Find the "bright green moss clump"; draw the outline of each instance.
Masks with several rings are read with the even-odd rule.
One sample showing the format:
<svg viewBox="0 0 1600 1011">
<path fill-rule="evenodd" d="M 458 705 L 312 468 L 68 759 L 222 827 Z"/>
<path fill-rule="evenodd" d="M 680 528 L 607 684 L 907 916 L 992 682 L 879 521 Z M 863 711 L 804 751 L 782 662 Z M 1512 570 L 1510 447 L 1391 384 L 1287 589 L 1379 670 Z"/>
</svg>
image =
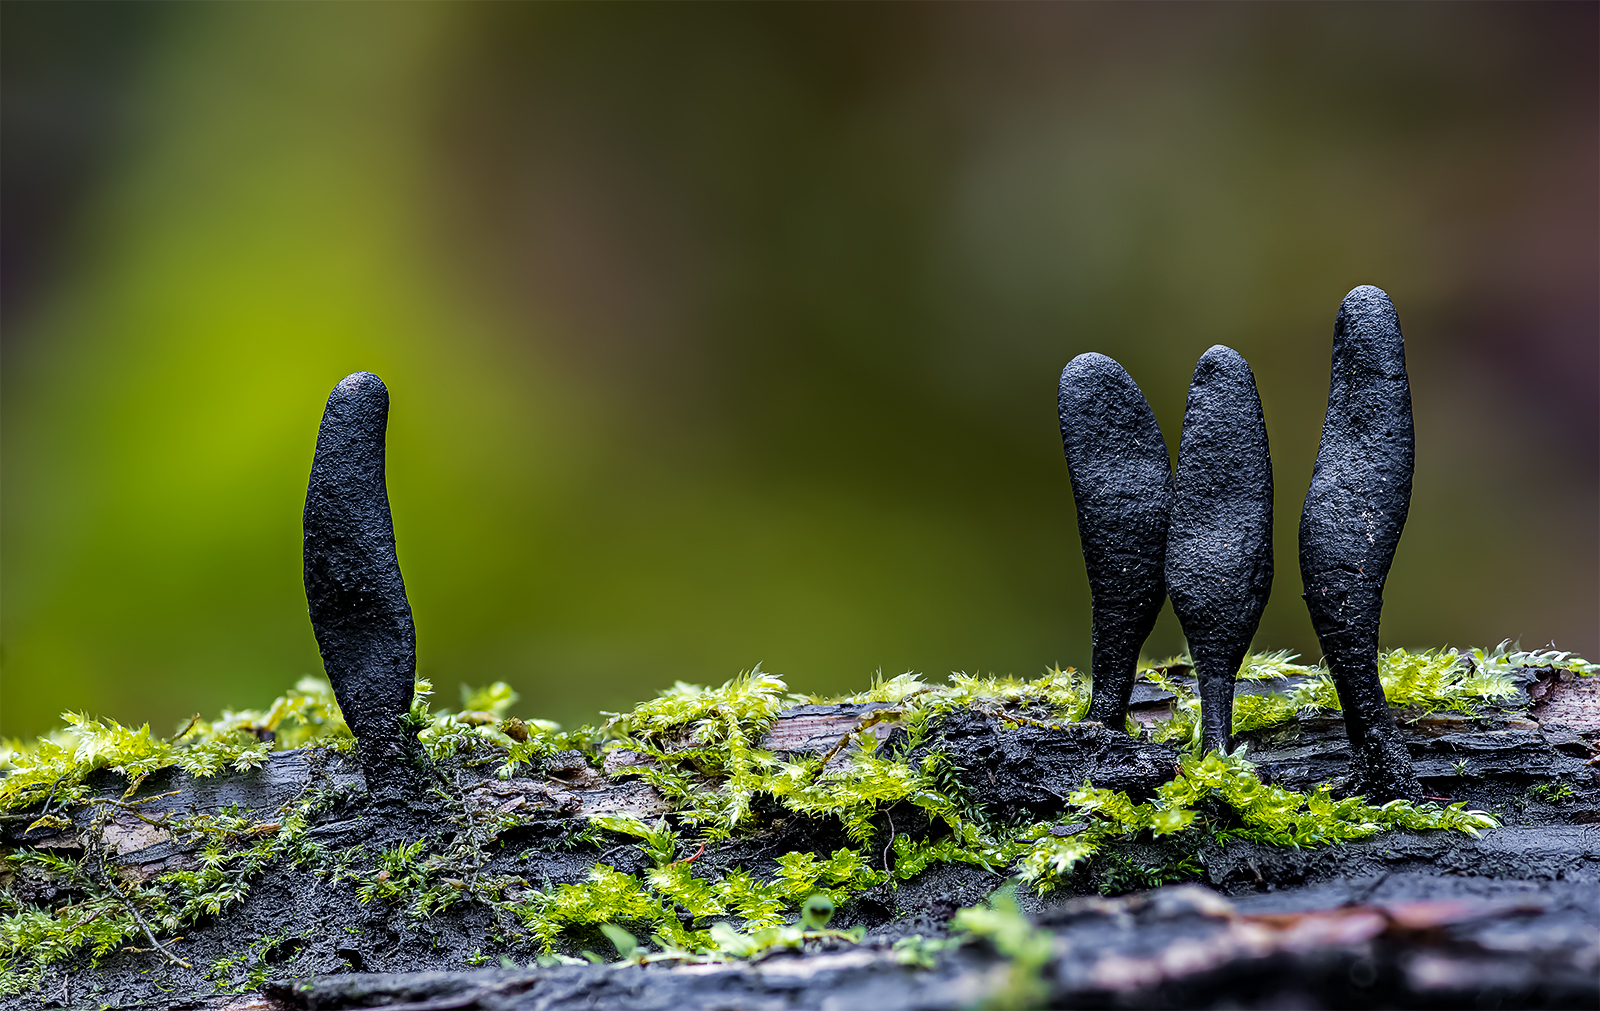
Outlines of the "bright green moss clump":
<svg viewBox="0 0 1600 1011">
<path fill-rule="evenodd" d="M 216 722 L 203 721 L 197 714 L 171 738 L 154 737 L 147 724 L 135 730 L 112 721 L 69 712 L 63 714 L 64 728 L 31 742 L 6 741 L 0 744 L 0 812 L 24 808 L 41 801 L 58 810 L 84 799 L 83 780 L 91 772 L 101 768 L 120 772 L 134 785 L 155 769 L 174 766 L 199 777 L 213 776 L 229 769 L 241 771 L 264 764 L 272 751 L 311 745 L 347 750 L 355 744 L 327 682 L 307 676 L 265 710 L 226 711 Z"/>
<path fill-rule="evenodd" d="M 22 848 L 1 857 L 8 882 L 0 897 L 0 996 L 22 992 L 35 984 L 46 967 L 57 961 L 87 954 L 95 962 L 111 951 L 127 946 L 156 950 L 168 960 L 187 967 L 188 963 L 161 944 L 159 937 L 170 937 L 244 899 L 252 881 L 276 861 L 305 867 L 327 856 L 309 837 L 310 818 L 329 798 L 309 793 L 276 813 L 277 821 L 260 821 L 235 811 L 197 815 L 171 824 L 174 841 L 198 843 L 199 869 L 172 871 L 144 884 L 120 881 L 105 852 L 93 846 L 79 859 L 60 858 L 44 850 Z M 78 896 L 70 905 L 48 909 L 16 899 L 12 885 L 27 879 L 52 881 L 61 892 Z M 104 799 L 96 803 L 94 817 L 98 825 L 124 810 L 138 817 L 138 803 Z"/>
<path fill-rule="evenodd" d="M 1566 651 L 1520 651 L 1507 639 L 1493 649 L 1411 651 L 1399 649 L 1379 654 L 1379 676 L 1390 705 L 1422 713 L 1451 710 L 1475 713 L 1517 693 L 1508 672 L 1521 668 L 1554 668 L 1586 676 L 1600 673 L 1600 667 Z M 1234 702 L 1233 733 L 1269 728 L 1320 710 L 1338 711 L 1341 707 L 1331 675 L 1325 669 L 1295 663 L 1296 655 L 1283 651 L 1245 656 L 1238 677 L 1253 680 L 1300 676 L 1307 679 L 1292 691 L 1237 696 Z M 1181 656 L 1144 667 L 1143 676 L 1175 694 L 1174 717 L 1153 730 L 1154 739 L 1199 747 L 1199 701 L 1194 692 L 1168 675 L 1171 671 L 1193 669 L 1188 656 Z"/>
<path fill-rule="evenodd" d="M 712 690 L 682 683 L 601 726 L 564 734 L 554 723 L 509 717 L 516 695 L 504 684 L 464 692 L 461 712 L 431 712 L 424 681 L 408 718 L 431 761 L 494 769 L 502 779 L 530 771 L 558 751 L 628 749 L 645 759 L 629 767 L 667 798 L 673 813 L 652 824 L 620 816 L 595 816 L 577 837 L 610 847 L 636 845 L 650 866 L 637 876 L 600 861 L 583 881 L 534 887 L 521 876 L 483 873 L 484 849 L 516 819 L 475 820 L 464 802 L 461 770 L 434 790 L 465 829 L 448 847 L 422 838 L 378 852 L 328 852 L 307 834 L 314 813 L 332 798 L 312 791 L 265 820 L 239 811 L 185 818 L 166 826 L 177 842 L 197 842 L 200 865 L 137 884 L 121 882 L 92 839 L 81 859 L 23 846 L 3 857 L 7 886 L 0 894 L 0 995 L 26 990 L 54 962 L 136 945 L 182 961 L 159 942 L 244 899 L 253 880 L 277 861 L 310 868 L 331 883 L 352 882 L 358 899 L 424 919 L 463 901 L 491 908 L 507 945 L 532 944 L 551 958 L 569 931 L 603 929 L 626 960 L 746 958 L 816 936 L 857 937 L 828 929 L 815 911 L 916 876 L 934 864 L 964 862 L 1016 877 L 1043 892 L 1060 885 L 1089 859 L 1130 841 L 1167 838 L 1192 855 L 1206 843 L 1242 839 L 1280 846 L 1313 847 L 1366 838 L 1392 828 L 1477 831 L 1496 821 L 1460 805 L 1365 804 L 1360 798 L 1334 799 L 1326 785 L 1303 794 L 1262 782 L 1245 755 L 1190 754 L 1147 804 L 1087 783 L 1070 795 L 1060 819 L 1034 822 L 1004 820 L 969 803 L 946 756 L 917 750 L 940 715 L 973 707 L 1009 725 L 1059 726 L 1082 718 L 1089 701 L 1089 679 L 1068 668 L 1031 680 L 954 675 L 946 685 L 903 674 L 842 701 L 882 703 L 829 755 L 782 755 L 759 747 L 781 710 L 813 700 L 790 694 L 781 678 L 756 670 Z M 71 829 L 66 813 L 88 804 L 98 821 L 137 811 L 134 790 L 149 772 L 172 765 L 201 777 L 262 765 L 275 747 L 349 748 L 352 740 L 326 682 L 306 678 L 266 710 L 230 712 L 212 723 L 195 718 L 172 739 L 71 713 L 61 731 L 25 745 L 10 741 L 0 754 L 0 814 L 32 808 L 36 828 Z M 1554 666 L 1587 675 L 1600 669 L 1567 653 L 1520 653 L 1504 643 L 1492 651 L 1386 652 L 1380 670 L 1391 703 L 1414 713 L 1446 708 L 1475 711 L 1516 693 L 1507 672 L 1517 667 Z M 696 861 L 705 847 L 760 832 L 777 808 L 792 816 L 838 820 L 851 844 L 827 853 L 785 852 L 766 875 Z M 1327 673 L 1281 653 L 1247 656 L 1241 677 L 1302 676 L 1294 692 L 1239 697 L 1234 730 L 1262 729 L 1338 704 Z M 1173 718 L 1147 731 L 1157 740 L 1194 743 L 1199 703 L 1177 678 L 1183 658 L 1147 669 L 1146 677 L 1174 692 Z M 26 901 L 12 884 L 49 879 L 75 898 L 67 906 Z M 90 797 L 84 779 L 96 769 L 114 770 L 130 782 L 123 798 Z M 901 803 L 919 809 L 932 830 L 897 833 L 884 812 Z M 1188 857 L 1165 869 L 1128 871 L 1136 885 L 1199 872 Z M 905 729 L 908 746 L 887 754 L 874 730 L 891 722 Z M 905 948 L 910 962 L 925 960 L 939 943 L 923 941 Z M 245 985 L 254 977 L 228 982 L 231 963 L 211 967 L 218 984 Z"/>
<path fill-rule="evenodd" d="M 1432 803 L 1416 805 L 1396 800 L 1379 807 L 1366 806 L 1359 797 L 1334 800 L 1326 783 L 1305 794 L 1261 782 L 1253 765 L 1239 755 L 1224 756 L 1214 753 L 1182 758 L 1178 776 L 1158 788 L 1156 798 L 1148 804 L 1134 804 L 1125 794 L 1086 785 L 1069 796 L 1069 805 L 1088 820 L 1085 830 L 1058 839 L 1047 822 L 1030 827 L 1024 837 L 1032 841 L 1020 863 L 1020 877 L 1048 891 L 1078 863 L 1114 841 L 1131 840 L 1146 832 L 1155 837 L 1199 830 L 1221 843 L 1234 838 L 1297 848 L 1318 846 L 1367 838 L 1394 827 L 1420 830 L 1453 829 L 1476 835 L 1479 829 L 1495 827 L 1499 822 L 1485 812 L 1465 810 L 1463 802 L 1441 807 Z M 1196 810 L 1208 801 L 1218 801 L 1226 816 L 1207 818 Z"/>
<path fill-rule="evenodd" d="M 842 847 L 823 860 L 810 852 L 791 852 L 779 856 L 777 875 L 764 882 L 738 868 L 713 881 L 696 876 L 689 861 L 660 859 L 666 854 L 659 847 L 653 851 L 657 865 L 639 877 L 622 873 L 607 864 L 598 864 L 583 883 L 559 885 L 547 893 L 534 892 L 510 909 L 548 953 L 565 929 L 618 923 L 649 934 L 664 951 L 711 955 L 725 949 L 733 927 L 726 921 L 699 929 L 685 927 L 677 913 L 680 908 L 698 920 L 715 917 L 736 919 L 750 935 L 734 947 L 748 947 L 765 937 L 768 945 L 785 940 L 781 931 L 790 910 L 801 910 L 813 897 L 825 896 L 831 909 L 853 895 L 886 879 L 867 866 L 860 851 Z M 609 819 L 607 828 L 641 836 L 653 831 L 632 819 Z M 646 838 L 645 852 L 653 852 Z"/>
</svg>

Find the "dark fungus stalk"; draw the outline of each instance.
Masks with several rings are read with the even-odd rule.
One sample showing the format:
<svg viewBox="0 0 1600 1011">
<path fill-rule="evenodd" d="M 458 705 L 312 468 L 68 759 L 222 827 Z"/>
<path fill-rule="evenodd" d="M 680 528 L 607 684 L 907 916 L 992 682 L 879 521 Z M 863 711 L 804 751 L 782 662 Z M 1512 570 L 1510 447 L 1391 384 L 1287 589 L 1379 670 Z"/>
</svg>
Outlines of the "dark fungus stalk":
<svg viewBox="0 0 1600 1011">
<path fill-rule="evenodd" d="M 1231 744 L 1231 713 L 1236 675 L 1261 618 L 1272 585 L 1272 470 L 1260 400 L 1249 365 L 1236 351 L 1217 344 L 1200 357 L 1188 395 L 1178 457 L 1173 508 L 1166 542 L 1165 585 L 1189 644 L 1200 688 L 1202 744 L 1206 750 L 1227 751 Z"/>
<path fill-rule="evenodd" d="M 358 372 L 343 379 L 331 393 L 321 422 L 304 513 L 304 579 L 311 620 L 325 667 L 342 711 L 358 742 L 358 755 L 372 792 L 386 792 L 400 781 L 417 750 L 417 741 L 401 725 L 414 695 L 415 639 L 413 620 L 398 564 L 385 478 L 385 446 L 389 396 L 383 382 L 372 373 Z"/>
<path fill-rule="evenodd" d="M 1090 353 L 1076 356 L 1062 372 L 1058 401 L 1063 446 L 1071 480 L 1092 599 L 1092 697 L 1088 718 L 1119 728 L 1126 717 L 1139 651 L 1152 628 L 1165 595 L 1164 564 L 1172 488 L 1169 456 L 1155 417 L 1138 386 L 1118 363 L 1103 354 Z"/>
<path fill-rule="evenodd" d="M 1320 445 L 1299 528 L 1300 568 L 1311 619 L 1337 688 L 1352 749 L 1352 771 L 1359 787 L 1376 799 L 1421 796 L 1411 759 L 1387 705 L 1377 670 L 1378 633 L 1384 583 L 1408 513 L 1414 458 L 1413 423 L 1402 336 L 1395 308 L 1386 294 L 1374 286 L 1359 286 L 1343 299 L 1335 325 L 1329 402 Z"/>
</svg>

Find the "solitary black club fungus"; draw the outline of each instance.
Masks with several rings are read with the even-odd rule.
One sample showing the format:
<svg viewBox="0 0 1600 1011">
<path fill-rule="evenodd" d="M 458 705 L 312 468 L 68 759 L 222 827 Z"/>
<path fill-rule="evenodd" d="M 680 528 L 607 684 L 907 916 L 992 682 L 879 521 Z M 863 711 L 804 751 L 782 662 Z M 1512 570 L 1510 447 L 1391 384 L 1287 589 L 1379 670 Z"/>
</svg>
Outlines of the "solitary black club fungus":
<svg viewBox="0 0 1600 1011">
<path fill-rule="evenodd" d="M 377 375 L 360 371 L 343 379 L 331 393 L 321 422 L 304 513 L 304 579 L 311 619 L 325 668 L 347 722 L 358 740 L 358 754 L 371 791 L 381 792 L 398 784 L 418 744 L 401 726 L 414 694 L 415 638 L 413 620 L 399 568 L 385 480 L 385 442 L 389 394 Z"/>
<path fill-rule="evenodd" d="M 1165 594 L 1164 564 L 1172 488 L 1169 456 L 1155 417 L 1139 388 L 1119 363 L 1104 355 L 1091 353 L 1076 356 L 1062 372 L 1058 401 L 1063 446 L 1071 480 L 1092 599 L 1092 694 L 1089 718 L 1119 728 L 1126 715 L 1140 648 L 1152 629 Z"/>
<path fill-rule="evenodd" d="M 1408 513 L 1414 458 L 1413 424 L 1403 341 L 1396 311 L 1386 293 L 1373 286 L 1358 286 L 1343 298 L 1335 326 L 1330 397 L 1319 450 L 1299 529 L 1300 564 L 1308 611 L 1338 691 L 1352 750 L 1352 773 L 1370 798 L 1417 797 L 1422 793 L 1410 757 L 1388 707 L 1377 671 L 1378 635 L 1383 586 Z"/>
<path fill-rule="evenodd" d="M 1226 752 L 1230 745 L 1234 680 L 1267 603 L 1272 581 L 1272 471 L 1261 404 L 1252 373 L 1242 355 L 1219 344 L 1200 357 L 1189 392 L 1181 436 L 1165 564 L 1166 587 L 1189 644 L 1199 684 L 1203 747 Z"/>
</svg>

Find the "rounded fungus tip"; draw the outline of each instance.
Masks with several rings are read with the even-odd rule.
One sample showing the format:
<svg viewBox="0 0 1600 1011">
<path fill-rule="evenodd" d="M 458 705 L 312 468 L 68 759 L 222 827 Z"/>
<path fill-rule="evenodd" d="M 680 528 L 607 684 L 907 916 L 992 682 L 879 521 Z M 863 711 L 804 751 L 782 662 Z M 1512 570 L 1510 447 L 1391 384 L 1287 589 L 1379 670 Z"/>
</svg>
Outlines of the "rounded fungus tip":
<svg viewBox="0 0 1600 1011">
<path fill-rule="evenodd" d="M 1201 378 L 1203 373 L 1222 372 L 1234 375 L 1252 375 L 1247 362 L 1239 352 L 1225 345 L 1217 344 L 1212 346 L 1198 358 L 1196 369 L 1196 379 Z"/>
<path fill-rule="evenodd" d="M 386 385 L 378 375 L 367 371 L 358 371 L 348 375 L 339 381 L 335 388 L 336 391 L 348 394 L 371 394 L 378 393 L 387 394 Z"/>
<path fill-rule="evenodd" d="M 1126 374 L 1121 365 L 1114 359 L 1104 354 L 1096 352 L 1087 352 L 1075 356 L 1063 370 L 1062 381 L 1095 374 Z"/>
</svg>

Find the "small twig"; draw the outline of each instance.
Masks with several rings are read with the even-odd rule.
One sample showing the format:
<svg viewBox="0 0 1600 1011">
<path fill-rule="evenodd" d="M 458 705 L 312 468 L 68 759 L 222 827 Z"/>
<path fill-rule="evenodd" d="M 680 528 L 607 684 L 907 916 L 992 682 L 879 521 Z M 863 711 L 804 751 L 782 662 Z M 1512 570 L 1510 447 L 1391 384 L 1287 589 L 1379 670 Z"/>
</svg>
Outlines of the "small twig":
<svg viewBox="0 0 1600 1011">
<path fill-rule="evenodd" d="M 1042 729 L 1053 730 L 1060 728 L 1035 719 L 1011 713 L 1002 706 L 998 708 L 998 715 L 1002 718 L 1021 725 L 1027 725 Z"/>
<path fill-rule="evenodd" d="M 57 777 L 52 784 L 39 816 L 40 818 L 44 817 L 48 814 L 50 805 L 53 801 L 55 793 L 63 779 L 65 778 L 65 774 Z"/>
<path fill-rule="evenodd" d="M 196 713 L 190 719 L 184 727 L 176 734 L 169 739 L 168 743 L 175 743 L 180 740 L 201 720 L 201 713 Z"/>
<path fill-rule="evenodd" d="M 94 816 L 93 828 L 90 833 L 89 851 L 84 862 L 92 876 L 99 878 L 101 882 L 129 912 L 156 950 L 170 961 L 185 968 L 192 968 L 191 964 L 169 951 L 159 942 L 131 899 L 120 890 L 104 869 L 105 857 L 103 850 L 94 844 L 94 840 L 102 839 L 107 817 L 106 806 L 101 806 Z M 95 861 L 91 865 L 89 857 Z"/>
<path fill-rule="evenodd" d="M 166 949 L 156 937 L 130 898 L 123 894 L 113 881 L 102 870 L 97 868 L 103 882 L 128 910 L 154 948 L 171 962 L 186 968 L 193 968 L 190 963 Z"/>
<path fill-rule="evenodd" d="M 89 799 L 88 803 L 92 805 L 106 805 L 119 807 L 132 812 L 136 806 L 173 796 L 181 794 L 182 790 L 172 790 L 167 792 L 135 800 L 126 799 L 128 795 L 124 794 L 122 798 L 99 797 Z"/>
<path fill-rule="evenodd" d="M 85 926 L 99 918 L 105 912 L 107 907 L 103 907 L 95 911 L 85 919 L 75 922 L 70 929 L 75 929 Z"/>
<path fill-rule="evenodd" d="M 886 808 L 884 812 L 890 831 L 890 837 L 888 843 L 885 847 L 883 853 L 883 862 L 886 873 L 893 874 L 889 864 L 889 854 L 891 850 L 896 836 L 896 832 L 890 811 Z"/>
<path fill-rule="evenodd" d="M 467 882 L 470 893 L 475 893 L 478 886 L 478 877 L 482 862 L 475 821 L 472 810 L 472 805 L 466 795 L 465 789 L 462 785 L 460 770 L 454 773 L 454 781 L 467 825 L 470 848 L 474 858 L 472 868 Z"/>
<path fill-rule="evenodd" d="M 135 805 L 144 801 L 128 803 L 107 799 L 97 799 L 89 803 L 115 807 L 125 811 L 135 818 L 152 826 L 164 828 L 170 819 L 172 812 L 167 810 L 154 816 L 148 816 L 137 810 Z M 153 797 L 146 800 L 158 799 Z M 168 796 L 173 794 L 161 795 Z"/>
<path fill-rule="evenodd" d="M 628 849 L 636 845 L 631 842 L 616 846 L 602 852 L 596 859 L 597 864 L 602 863 L 611 855 L 620 851 Z"/>
<path fill-rule="evenodd" d="M 92 922 L 101 916 L 109 908 L 102 906 L 83 919 L 69 924 L 68 930 L 76 929 Z M 85 902 L 62 907 L 54 911 L 54 916 L 59 919 L 66 913 L 80 909 L 89 904 L 89 902 Z"/>
<path fill-rule="evenodd" d="M 1357 905 L 1365 903 L 1370 900 L 1372 896 L 1390 877 L 1393 872 L 1385 871 L 1376 881 L 1360 893 L 1359 897 L 1355 897 L 1350 900 L 1351 904 Z"/>
<path fill-rule="evenodd" d="M 691 864 L 697 860 L 705 852 L 706 846 L 706 842 L 702 840 L 698 850 L 691 856 L 683 860 L 677 862 L 685 864 Z"/>
<path fill-rule="evenodd" d="M 838 742 L 826 753 L 822 759 L 820 767 L 820 771 L 825 772 L 827 764 L 846 746 L 859 730 L 859 728 L 850 731 L 841 736 Z"/>
</svg>

